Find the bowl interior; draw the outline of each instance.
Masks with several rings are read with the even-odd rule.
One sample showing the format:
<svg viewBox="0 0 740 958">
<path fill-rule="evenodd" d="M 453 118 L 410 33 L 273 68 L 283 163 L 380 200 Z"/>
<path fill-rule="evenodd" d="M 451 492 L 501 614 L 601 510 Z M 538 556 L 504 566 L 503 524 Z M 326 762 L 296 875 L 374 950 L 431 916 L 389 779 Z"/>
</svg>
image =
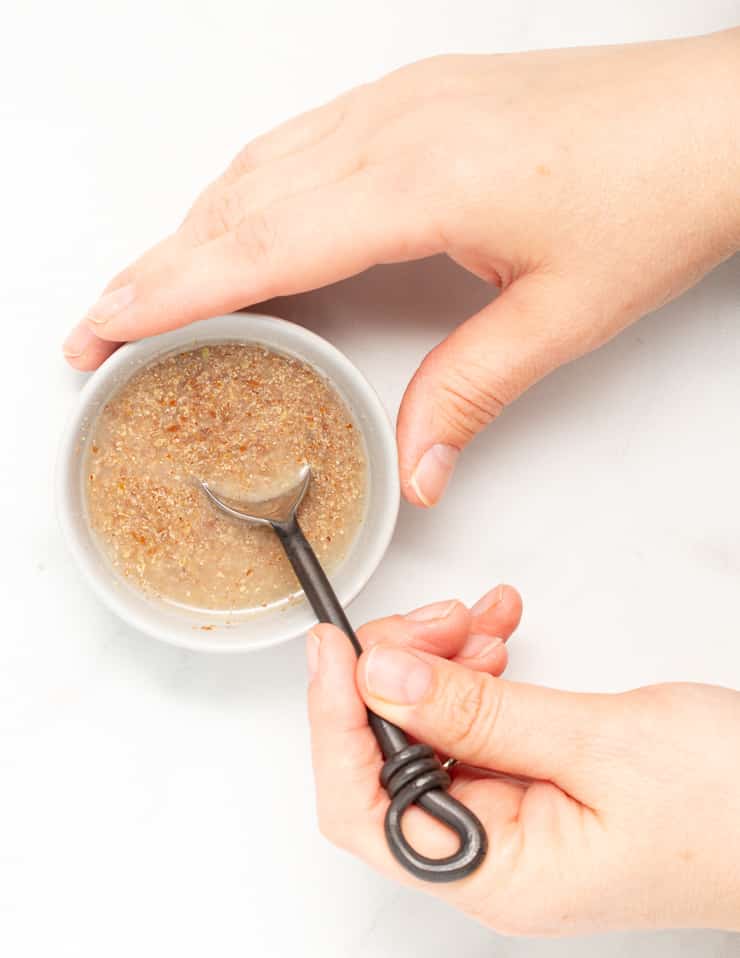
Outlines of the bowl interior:
<svg viewBox="0 0 740 958">
<path fill-rule="evenodd" d="M 256 343 L 303 360 L 331 382 L 350 410 L 365 442 L 368 466 L 366 516 L 347 557 L 330 578 L 341 603 L 348 604 L 364 586 L 383 556 L 395 526 L 399 500 L 395 442 L 390 423 L 377 395 L 356 367 L 330 343 L 304 328 L 280 319 L 249 313 L 219 317 L 122 347 L 86 384 L 61 445 L 58 478 L 58 501 L 61 521 L 67 539 L 88 580 L 108 606 L 140 630 L 177 645 L 211 651 L 254 649 L 279 643 L 306 631 L 316 619 L 304 598 L 269 611 L 233 615 L 185 610 L 149 597 L 120 579 L 113 571 L 94 540 L 87 520 L 82 475 L 91 428 L 101 408 L 121 385 L 144 366 L 169 353 L 224 342 Z"/>
</svg>

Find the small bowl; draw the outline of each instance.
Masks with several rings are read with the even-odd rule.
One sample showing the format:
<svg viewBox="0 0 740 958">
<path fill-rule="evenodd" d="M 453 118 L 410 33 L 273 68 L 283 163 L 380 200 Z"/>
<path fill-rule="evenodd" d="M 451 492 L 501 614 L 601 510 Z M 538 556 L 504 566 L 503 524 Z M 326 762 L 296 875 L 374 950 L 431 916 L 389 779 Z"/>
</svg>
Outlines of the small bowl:
<svg viewBox="0 0 740 958">
<path fill-rule="evenodd" d="M 83 471 L 92 424 L 103 406 L 124 382 L 143 367 L 164 355 L 209 344 L 232 342 L 261 345 L 306 362 L 333 385 L 350 410 L 364 439 L 368 465 L 368 496 L 366 516 L 347 557 L 332 576 L 333 587 L 344 606 L 357 596 L 378 566 L 392 537 L 399 506 L 399 488 L 395 439 L 389 419 L 375 391 L 348 358 L 327 341 L 301 326 L 273 317 L 244 312 L 201 321 L 184 328 L 122 346 L 90 378 L 80 393 L 78 404 L 62 438 L 57 471 L 57 503 L 63 533 L 87 580 L 104 603 L 132 626 L 156 638 L 178 646 L 197 650 L 227 652 L 252 650 L 279 644 L 307 631 L 317 619 L 303 597 L 276 609 L 236 615 L 185 610 L 152 597 L 125 582 L 115 573 L 93 538 L 86 512 Z"/>
</svg>

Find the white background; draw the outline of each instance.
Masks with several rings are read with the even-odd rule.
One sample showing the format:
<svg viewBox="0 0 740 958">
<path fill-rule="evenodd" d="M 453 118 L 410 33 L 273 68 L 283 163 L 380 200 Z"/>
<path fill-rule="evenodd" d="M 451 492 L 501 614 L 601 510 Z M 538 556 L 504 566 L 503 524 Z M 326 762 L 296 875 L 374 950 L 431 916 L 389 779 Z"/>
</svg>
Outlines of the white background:
<svg viewBox="0 0 740 958">
<path fill-rule="evenodd" d="M 305 956 L 371 958 L 466 956 L 713 958 L 740 954 L 740 938 L 716 932 L 610 935 L 570 943 L 501 939 L 426 897 L 394 886 L 328 845 L 316 832 L 305 714 L 303 642 L 250 656 L 223 658 L 175 650 L 133 633 L 99 606 L 72 568 L 54 520 L 51 481 L 56 441 L 83 379 L 62 364 L 59 343 L 113 272 L 176 225 L 193 196 L 249 138 L 294 113 L 412 59 L 442 51 L 484 51 L 649 39 L 722 28 L 740 19 L 737 0 L 602 3 L 534 0 L 378 0 L 368 3 L 147 0 L 47 3 L 4 1 L 0 18 L 0 262 L 3 341 L 0 582 L 4 602 L 0 654 L 0 950 L 10 958 Z M 465 454 L 449 498 L 431 515 L 404 508 L 388 558 L 351 612 L 356 621 L 453 595 L 470 601 L 501 579 L 517 584 L 526 600 L 525 620 L 511 644 L 511 676 L 564 687 L 607 691 L 672 678 L 740 685 L 738 578 L 740 574 L 740 322 L 740 262 L 737 257 L 676 303 L 633 328 L 601 352 L 557 373 L 522 399 Z M 487 299 L 486 287 L 440 260 L 372 272 L 338 286 L 274 305 L 274 311 L 306 323 L 330 338 L 365 370 L 394 414 L 404 385 L 425 350 Z"/>
</svg>

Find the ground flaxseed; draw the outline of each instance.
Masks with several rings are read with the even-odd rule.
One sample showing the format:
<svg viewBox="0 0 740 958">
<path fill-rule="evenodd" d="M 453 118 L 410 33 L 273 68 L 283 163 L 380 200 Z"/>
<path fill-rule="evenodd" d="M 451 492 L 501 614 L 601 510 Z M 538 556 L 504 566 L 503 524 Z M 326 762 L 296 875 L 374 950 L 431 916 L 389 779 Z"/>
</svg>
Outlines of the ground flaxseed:
<svg viewBox="0 0 740 958">
<path fill-rule="evenodd" d="M 363 517 L 367 478 L 363 441 L 351 415 L 333 388 L 306 364 L 257 346 L 223 343 L 165 357 L 136 374 L 107 402 L 96 423 L 88 446 L 85 482 L 90 523 L 104 551 L 118 572 L 150 594 L 184 606 L 210 610 L 251 610 L 283 600 L 298 590 L 298 583 L 273 531 L 251 526 L 216 512 L 196 483 L 202 478 L 223 494 L 245 498 L 262 496 L 293 479 L 304 462 L 311 464 L 312 482 L 300 510 L 301 525 L 323 564 L 331 572 L 345 557 Z"/>
</svg>

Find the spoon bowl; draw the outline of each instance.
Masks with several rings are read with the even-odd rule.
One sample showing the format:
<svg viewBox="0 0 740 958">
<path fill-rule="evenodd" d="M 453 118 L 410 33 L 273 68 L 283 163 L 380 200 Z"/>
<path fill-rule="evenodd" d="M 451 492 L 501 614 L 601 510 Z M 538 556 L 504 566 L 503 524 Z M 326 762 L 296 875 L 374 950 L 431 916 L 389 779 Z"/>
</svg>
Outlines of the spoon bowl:
<svg viewBox="0 0 740 958">
<path fill-rule="evenodd" d="M 204 480 L 198 480 L 200 487 L 214 506 L 229 516 L 264 526 L 272 526 L 289 522 L 295 515 L 310 485 L 311 475 L 310 465 L 305 464 L 296 478 L 277 493 L 265 498 L 242 500 L 220 495 Z"/>
</svg>

